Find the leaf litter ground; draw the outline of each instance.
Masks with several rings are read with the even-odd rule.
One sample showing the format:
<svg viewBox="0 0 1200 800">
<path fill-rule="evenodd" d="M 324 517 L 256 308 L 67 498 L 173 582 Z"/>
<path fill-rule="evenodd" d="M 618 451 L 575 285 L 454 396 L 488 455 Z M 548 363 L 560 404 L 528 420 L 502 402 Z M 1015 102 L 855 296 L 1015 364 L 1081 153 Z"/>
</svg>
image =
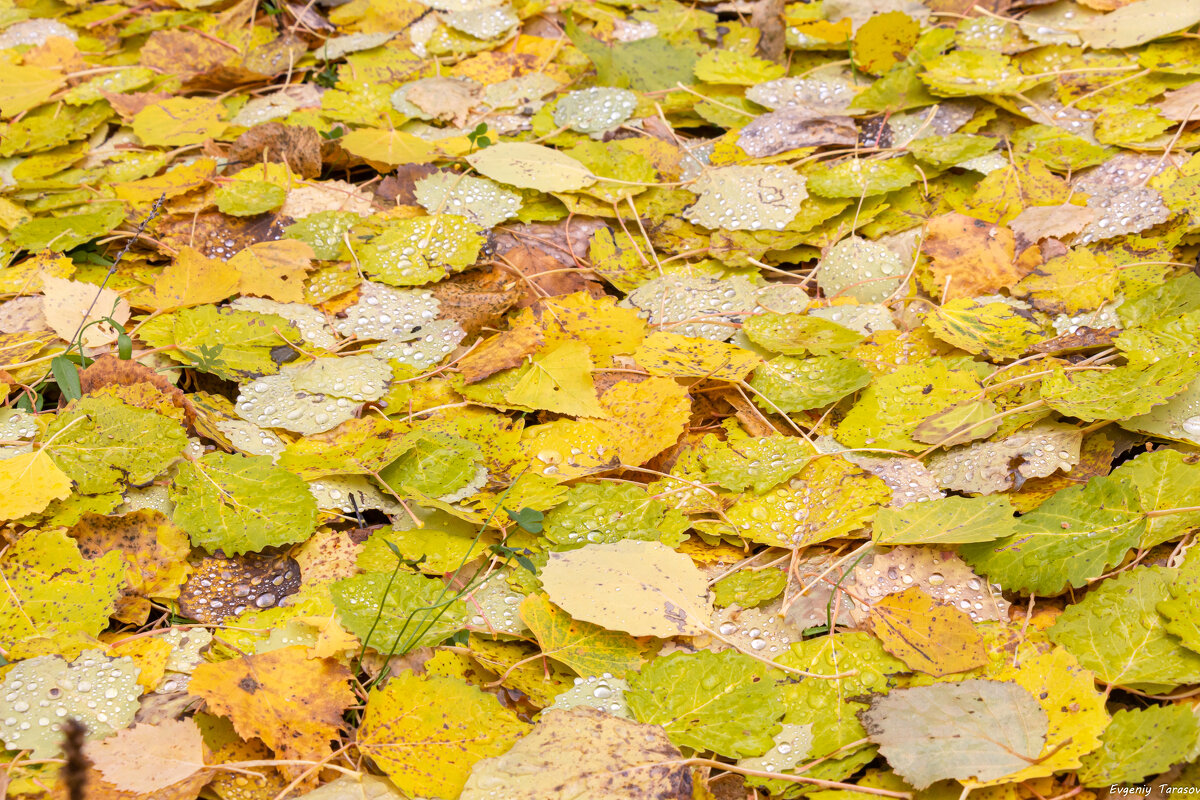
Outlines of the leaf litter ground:
<svg viewBox="0 0 1200 800">
<path fill-rule="evenodd" d="M 1200 521 L 1200 154 L 1200 6 L 1180 0 L 856 0 L 727 2 L 482 0 L 172 0 L 159 3 L 0 0 L 0 378 L 7 400 L 0 414 L 0 721 L 6 798 L 86 798 L 243 800 L 649 798 L 1094 798 L 1114 784 L 1200 785 L 1200 554 L 1192 546 Z M 66 731 L 81 723 L 84 755 Z"/>
</svg>

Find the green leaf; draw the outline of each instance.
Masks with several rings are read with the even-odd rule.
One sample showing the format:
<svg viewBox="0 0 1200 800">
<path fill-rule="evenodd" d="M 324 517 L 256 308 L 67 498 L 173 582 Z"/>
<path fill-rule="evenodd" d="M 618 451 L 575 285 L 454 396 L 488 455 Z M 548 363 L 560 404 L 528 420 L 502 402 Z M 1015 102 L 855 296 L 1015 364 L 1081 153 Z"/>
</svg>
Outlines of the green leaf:
<svg viewBox="0 0 1200 800">
<path fill-rule="evenodd" d="M 1156 605 L 1156 609 L 1166 620 L 1165 626 L 1167 631 L 1178 638 L 1183 645 L 1193 651 L 1200 652 L 1200 618 L 1195 614 L 1195 609 L 1200 606 L 1200 551 L 1191 549 L 1179 569 L 1175 579 L 1169 587 L 1170 599 L 1164 599 Z"/>
<path fill-rule="evenodd" d="M 552 603 L 543 595 L 531 595 L 522 602 L 520 608 L 521 618 L 534 634 L 543 652 L 549 657 L 573 670 L 581 676 L 601 676 L 607 673 L 620 678 L 639 669 L 645 661 L 644 649 L 634 637 L 620 631 L 610 631 L 600 626 L 576 620 Z"/>
<path fill-rule="evenodd" d="M 1097 586 L 1080 601 L 1068 606 L 1048 632 L 1050 639 L 1070 651 L 1081 664 L 1107 683 L 1153 693 L 1164 693 L 1180 685 L 1200 682 L 1200 655 L 1182 647 L 1178 639 L 1167 631 L 1165 618 L 1156 611 L 1156 605 L 1169 598 L 1169 590 L 1178 573 L 1174 570 L 1157 567 L 1136 567 Z"/>
<path fill-rule="evenodd" d="M 773 746 L 772 736 L 779 730 L 777 722 L 785 710 L 778 682 L 782 674 L 737 651 L 726 650 L 719 653 L 701 651 L 694 653 L 677 652 L 655 659 L 631 680 L 627 700 L 635 718 L 642 722 L 662 725 L 673 743 L 734 758 L 761 755 Z"/>
<path fill-rule="evenodd" d="M 1131 485 L 1136 491 L 1142 511 L 1155 515 L 1147 518 L 1145 530 L 1138 546 L 1147 549 L 1176 538 L 1193 528 L 1200 527 L 1200 510 L 1165 513 L 1178 508 L 1193 508 L 1200 497 L 1200 464 L 1176 450 L 1162 449 L 1142 454 L 1120 466 L 1111 473 L 1111 477 Z"/>
<path fill-rule="evenodd" d="M 915 165 L 912 156 L 905 156 L 876 160 L 853 158 L 818 165 L 807 170 L 807 188 L 812 194 L 829 198 L 855 198 L 876 196 L 901 189 L 922 180 L 922 175 Z"/>
<path fill-rule="evenodd" d="M 1164 357 L 1159 361 L 1143 364 L 1131 364 L 1106 371 L 1065 371 L 1061 366 L 1043 380 L 1040 394 L 1049 406 L 1063 414 L 1087 421 L 1113 420 L 1146 414 L 1155 406 L 1182 392 L 1200 372 L 1200 360 L 1183 354 Z"/>
<path fill-rule="evenodd" d="M 742 492 L 751 487 L 755 493 L 761 494 L 788 479 L 803 469 L 817 453 L 814 447 L 799 437 L 782 436 L 742 437 L 713 442 L 711 447 L 705 450 L 702 457 L 707 478 L 730 491 Z"/>
<path fill-rule="evenodd" d="M 601 85 L 632 89 L 642 92 L 673 88 L 677 83 L 690 84 L 697 57 L 695 50 L 672 44 L 660 36 L 626 43 L 620 42 L 608 44 L 592 37 L 578 28 L 572 17 L 568 15 L 564 29 L 574 45 L 595 65 L 598 81 Z"/>
<path fill-rule="evenodd" d="M 302 332 L 291 322 L 275 314 L 261 314 L 210 305 L 204 305 L 158 316 L 141 325 L 138 332 L 140 338 L 154 347 L 166 348 L 164 354 L 182 364 L 191 365 L 224 379 L 240 382 L 278 372 L 280 365 L 296 358 L 297 354 L 287 342 L 303 342 Z M 203 356 L 205 348 L 220 347 L 219 358 L 206 360 Z"/>
<path fill-rule="evenodd" d="M 439 497 L 451 494 L 463 488 L 475 477 L 482 454 L 478 445 L 463 438 L 435 431 L 415 431 L 404 437 L 408 452 L 379 472 L 383 482 L 397 492 L 417 492 L 433 497 Z"/>
<path fill-rule="evenodd" d="M 743 331 L 753 343 L 770 351 L 794 356 L 809 353 L 816 355 L 829 355 L 847 351 L 862 341 L 863 337 L 854 331 L 823 318 L 797 314 L 782 314 L 769 312 L 749 317 L 743 325 Z"/>
<path fill-rule="evenodd" d="M 99 203 L 99 210 L 88 213 L 78 213 L 63 217 L 42 217 L 34 218 L 15 227 L 11 232 L 12 241 L 25 250 L 36 251 L 48 249 L 57 252 L 67 251 L 91 241 L 111 231 L 125 219 L 124 207 L 118 203 Z"/>
<path fill-rule="evenodd" d="M 769 412 L 794 413 L 829 405 L 866 386 L 871 382 L 872 375 L 859 361 L 839 356 L 821 356 L 805 358 L 778 355 L 756 370 L 748 383 L 756 391 L 755 404 Z"/>
<path fill-rule="evenodd" d="M 949 497 L 918 503 L 909 503 L 900 508 L 887 507 L 880 510 L 873 521 L 873 537 L 877 543 L 887 545 L 912 544 L 959 544 L 977 542 L 989 542 L 1010 536 L 1014 533 L 1018 523 L 1010 500 L 1005 495 L 970 497 Z"/>
<path fill-rule="evenodd" d="M 329 586 L 336 610 L 343 626 L 362 640 L 364 645 L 382 653 L 403 653 L 419 647 L 438 645 L 464 627 L 467 616 L 467 606 L 440 580 L 402 571 L 393 575 L 389 572 L 372 572 L 336 581 Z"/>
<path fill-rule="evenodd" d="M 578 547 L 586 544 L 611 543 L 626 539 L 645 541 L 659 541 L 671 547 L 678 547 L 686 537 L 689 521 L 679 512 L 636 485 L 603 483 L 599 484 L 580 484 L 570 489 L 564 502 L 546 514 L 544 525 L 544 536 L 562 549 Z"/>
<path fill-rule="evenodd" d="M 210 552 L 221 551 L 228 555 L 248 552 L 305 541 L 316 527 L 317 505 L 305 482 L 291 473 L 273 465 L 269 457 L 213 452 L 181 466 L 170 491 L 175 506 L 172 516 L 173 521 L 189 534 L 193 545 L 204 548 Z"/>
<path fill-rule="evenodd" d="M 449 214 L 439 214 L 391 222 L 385 230 L 360 249 L 358 257 L 364 271 L 373 278 L 392 286 L 418 286 L 436 281 L 458 272 L 475 263 L 485 240 L 484 231 L 463 217 Z"/>
<path fill-rule="evenodd" d="M 1011 58 L 996 51 L 970 48 L 957 50 L 928 60 L 921 78 L 935 94 L 953 97 L 983 94 L 1010 95 L 1024 92 L 1043 82 L 1050 80 L 1050 76 L 1027 77 Z"/>
<path fill-rule="evenodd" d="M 282 206 L 287 196 L 286 190 L 279 185 L 265 181 L 239 180 L 235 179 L 214 191 L 214 201 L 221 212 L 235 216 L 252 216 L 276 209 Z"/>
<path fill-rule="evenodd" d="M 838 426 L 836 432 L 838 441 L 850 447 L 863 448 L 871 447 L 918 452 L 925 450 L 927 446 L 912 439 L 912 432 L 922 420 L 947 408 L 977 395 L 981 389 L 975 368 L 960 361 L 937 358 L 930 358 L 916 363 L 902 364 L 893 372 L 876 377 Z"/>
<path fill-rule="evenodd" d="M 0 596 L 0 644 L 11 658 L 16 656 L 13 649 L 28 646 L 38 639 L 79 634 L 95 637 L 106 627 L 124 581 L 125 562 L 120 552 L 112 551 L 97 559 L 89 560 L 83 557 L 76 542 L 60 529 L 28 532 L 10 546 L 0 560 L 0 572 L 7 588 Z"/>
<path fill-rule="evenodd" d="M 181 455 L 187 443 L 186 433 L 178 422 L 155 412 L 129 405 L 111 396 L 90 396 L 81 399 L 50 423 L 45 434 L 46 449 L 54 461 L 75 483 L 77 491 L 86 494 L 96 494 L 111 490 L 115 483 L 146 484 L 160 474 Z"/>
<path fill-rule="evenodd" d="M 78 400 L 82 395 L 78 367 L 65 356 L 60 355 L 54 357 L 51 361 L 51 371 L 63 397 L 70 401 Z"/>
<path fill-rule="evenodd" d="M 1084 757 L 1079 773 L 1080 785 L 1093 787 L 1140 783 L 1147 777 L 1165 772 L 1174 765 L 1190 760 L 1200 734 L 1200 719 L 1189 705 L 1156 705 L 1117 711 L 1103 734 L 1100 749 Z"/>
<path fill-rule="evenodd" d="M 787 584 L 786 574 L 781 570 L 772 568 L 758 570 L 750 569 L 743 569 L 717 582 L 713 587 L 715 605 L 725 607 L 736 604 L 744 609 L 760 606 L 778 596 Z"/>
<path fill-rule="evenodd" d="M 792 644 L 789 650 L 777 659 L 778 664 L 826 677 L 809 678 L 783 686 L 786 708 L 785 723 L 812 723 L 817 737 L 814 746 L 813 756 L 825 755 L 833 749 L 818 745 L 820 741 L 830 739 L 851 742 L 866 736 L 858 716 L 872 695 L 887 693 L 893 684 L 891 676 L 910 671 L 904 662 L 886 652 L 877 638 L 863 631 L 843 632 L 813 638 Z"/>
<path fill-rule="evenodd" d="M 1063 489 L 1017 522 L 1015 534 L 997 541 L 963 545 L 959 553 L 976 570 L 1006 589 L 1047 596 L 1060 594 L 1068 587 L 1081 587 L 1118 563 L 1130 549 L 1136 547 L 1146 529 L 1146 521 L 1138 506 L 1137 494 L 1127 484 L 1111 478 L 1098 477 L 1090 480 L 1085 486 Z"/>
</svg>

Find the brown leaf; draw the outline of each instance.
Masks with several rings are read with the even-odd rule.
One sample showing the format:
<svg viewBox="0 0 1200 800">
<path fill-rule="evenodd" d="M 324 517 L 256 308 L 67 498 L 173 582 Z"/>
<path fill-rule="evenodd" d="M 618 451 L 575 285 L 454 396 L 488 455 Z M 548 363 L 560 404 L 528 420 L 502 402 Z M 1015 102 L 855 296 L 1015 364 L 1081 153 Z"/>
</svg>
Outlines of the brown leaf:
<svg viewBox="0 0 1200 800">
<path fill-rule="evenodd" d="M 239 54 L 236 47 L 218 40 L 214 37 L 197 32 L 170 30 L 158 30 L 153 32 L 142 46 L 139 54 L 142 65 L 179 78 L 185 81 L 197 75 L 210 71 L 237 58 Z"/>
<path fill-rule="evenodd" d="M 1081 231 L 1092 221 L 1095 215 L 1093 211 L 1087 207 L 1065 203 L 1057 206 L 1039 206 L 1027 208 L 1009 223 L 1009 227 L 1016 236 L 1017 247 L 1023 249 L 1048 237 L 1058 238 Z"/>
<path fill-rule="evenodd" d="M 414 164 L 402 164 L 396 168 L 394 175 L 387 176 L 376 186 L 375 193 L 380 198 L 401 205 L 416 205 L 415 183 L 422 178 L 437 172 L 437 167 L 431 164 Z"/>
<path fill-rule="evenodd" d="M 470 270 L 433 285 L 430 290 L 439 302 L 439 318 L 454 319 L 471 337 L 486 328 L 495 328 L 503 316 L 521 297 L 518 278 L 496 266 L 484 269 Z"/>
<path fill-rule="evenodd" d="M 185 393 L 176 386 L 164 375 L 137 361 L 120 359 L 111 354 L 103 354 L 80 373 L 81 390 L 84 395 L 97 394 L 110 387 L 136 387 L 147 383 L 168 398 L 175 407 L 182 409 L 187 425 L 192 426 L 195 420 L 195 409 Z"/>
<path fill-rule="evenodd" d="M 225 261 L 252 244 L 282 239 L 284 226 L 291 224 L 291 220 L 281 215 L 265 214 L 252 217 L 231 217 L 216 211 L 207 211 L 196 215 L 188 214 L 168 217 L 158 224 L 156 238 L 175 250 L 188 246 L 194 247 L 207 257 Z"/>
<path fill-rule="evenodd" d="M 532 326 L 522 326 L 512 330 L 504 332 L 485 340 L 459 361 L 457 366 L 468 384 L 480 381 L 499 371 L 516 367 L 523 363 L 525 357 L 534 353 L 545 343 L 542 331 Z"/>
<path fill-rule="evenodd" d="M 191 718 L 177 721 L 167 721 L 157 725 L 138 724 L 102 741 L 92 742 L 86 745 L 86 754 L 106 782 L 121 791 L 142 794 L 163 791 L 201 773 L 209 773 L 205 763 L 205 745 L 199 728 Z"/>
<path fill-rule="evenodd" d="M 1200 119 L 1200 82 L 1190 84 L 1178 90 L 1167 92 L 1158 105 L 1161 114 L 1168 119 L 1182 121 Z"/>
<path fill-rule="evenodd" d="M 784 0 L 760 0 L 754 3 L 750 18 L 750 25 L 761 32 L 756 52 L 760 57 L 777 62 L 782 62 L 785 52 L 786 38 L 784 22 Z"/>
<path fill-rule="evenodd" d="M 763 158 L 796 149 L 829 145 L 854 145 L 858 140 L 858 130 L 851 118 L 842 116 L 814 116 L 802 108 L 786 108 L 781 110 L 761 115 L 745 126 L 739 135 L 737 143 L 740 148 L 753 158 Z"/>
<path fill-rule="evenodd" d="M 524 293 L 519 307 L 528 307 L 542 297 L 572 294 L 579 291 L 586 291 L 595 297 L 604 296 L 603 286 L 573 265 L 566 265 L 559 259 L 535 247 L 519 246 L 509 250 L 498 258 L 515 273 L 523 278 L 521 282 Z M 552 273 L 540 278 L 541 273 Z"/>
<path fill-rule="evenodd" d="M 249 608 L 264 609 L 274 607 L 283 599 L 299 590 L 301 581 L 299 564 L 290 557 L 248 553 L 240 556 L 226 557 L 222 555 L 200 556 L 192 559 L 193 574 L 181 588 L 179 602 L 181 613 L 202 622 L 218 623 Z"/>
<path fill-rule="evenodd" d="M 305 178 L 315 178 L 320 175 L 322 168 L 320 137 L 315 129 L 309 126 L 286 125 L 273 121 L 252 127 L 237 138 L 229 150 L 228 156 L 230 160 L 251 164 L 263 161 L 286 164 L 291 171 Z"/>
<path fill-rule="evenodd" d="M 1074 331 L 1033 345 L 1031 349 L 1039 353 L 1060 354 L 1083 350 L 1109 346 L 1121 332 L 1119 328 L 1111 327 L 1097 329 L 1085 326 L 1081 326 Z"/>
</svg>

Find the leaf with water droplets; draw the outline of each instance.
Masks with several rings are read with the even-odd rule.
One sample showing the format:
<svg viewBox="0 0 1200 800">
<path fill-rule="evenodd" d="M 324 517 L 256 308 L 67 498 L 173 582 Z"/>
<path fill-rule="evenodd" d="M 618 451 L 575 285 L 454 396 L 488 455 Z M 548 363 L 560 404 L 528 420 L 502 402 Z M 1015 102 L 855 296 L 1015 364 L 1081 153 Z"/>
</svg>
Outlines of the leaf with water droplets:
<svg viewBox="0 0 1200 800">
<path fill-rule="evenodd" d="M 774 744 L 772 735 L 785 709 L 777 679 L 783 674 L 740 652 L 726 649 L 719 653 L 704 651 L 693 653 L 677 652 L 655 659 L 631 680 L 627 698 L 632 712 L 639 721 L 662 725 L 674 744 L 700 750 L 711 750 L 721 755 L 737 758 L 764 755 Z"/>
<path fill-rule="evenodd" d="M 342 625 L 361 639 L 364 645 L 382 653 L 404 653 L 416 648 L 439 644 L 463 627 L 467 616 L 466 605 L 439 580 L 408 572 L 393 573 L 389 570 L 362 574 L 338 581 L 329 586 Z"/>
<path fill-rule="evenodd" d="M 92 493 L 104 491 L 118 481 L 127 480 L 133 484 L 145 484 L 158 475 L 180 456 L 186 442 L 186 434 L 178 423 L 160 414 L 131 406 L 112 397 L 83 397 L 55 419 L 46 430 L 44 450 L 74 482 L 77 492 Z"/>
<path fill-rule="evenodd" d="M 142 692 L 137 683 L 138 669 L 129 657 L 109 658 L 97 650 L 86 650 L 69 663 L 59 656 L 40 656 L 22 661 L 6 672 L 0 691 L 0 737 L 10 750 L 30 750 L 34 758 L 48 758 L 58 755 L 63 745 L 63 721 L 71 717 L 82 723 L 90 740 L 103 739 L 133 722 Z"/>
</svg>

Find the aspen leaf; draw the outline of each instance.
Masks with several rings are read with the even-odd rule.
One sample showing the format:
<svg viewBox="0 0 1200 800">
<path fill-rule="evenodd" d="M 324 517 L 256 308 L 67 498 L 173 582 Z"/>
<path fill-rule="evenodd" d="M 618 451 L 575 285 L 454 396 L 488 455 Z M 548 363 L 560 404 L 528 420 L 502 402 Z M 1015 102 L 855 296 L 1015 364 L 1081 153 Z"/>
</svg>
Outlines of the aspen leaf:
<svg viewBox="0 0 1200 800">
<path fill-rule="evenodd" d="M 16 455 L 0 462 L 0 496 L 4 497 L 2 515 L 4 519 L 15 519 L 44 510 L 52 501 L 67 498 L 71 493 L 72 483 L 65 473 L 59 468 L 43 448 L 35 451 Z"/>
<path fill-rule="evenodd" d="M 167 720 L 157 724 L 138 724 L 102 741 L 90 743 L 87 747 L 88 758 L 102 775 L 105 782 L 123 791 L 141 794 L 164 790 L 199 773 L 207 772 L 204 741 L 199 728 L 192 719 Z"/>
<path fill-rule="evenodd" d="M 543 586 L 552 601 L 577 619 L 635 635 L 668 638 L 678 635 L 698 635 L 708 617 L 707 587 L 702 575 L 688 558 L 659 543 L 626 540 L 610 544 L 589 545 L 577 550 L 550 554 L 549 560 L 541 575 Z"/>
<path fill-rule="evenodd" d="M 283 758 L 319 759 L 331 752 L 329 742 L 343 725 L 342 714 L 354 699 L 348 683 L 351 676 L 347 668 L 331 659 L 309 659 L 305 648 L 296 646 L 216 663 L 201 664 L 194 670 L 188 689 L 191 694 L 204 699 L 210 710 L 230 719 L 242 738 L 259 738 Z"/>
<path fill-rule="evenodd" d="M 969 680 L 896 690 L 872 700 L 870 709 L 861 714 L 871 740 L 880 745 L 880 751 L 895 771 L 915 787 L 924 788 L 937 781 L 950 778 L 990 781 L 1014 773 L 1034 761 L 1042 750 L 1048 724 L 1046 714 L 1027 691 L 1012 683 L 981 680 Z"/>
<path fill-rule="evenodd" d="M 888 596 L 871 606 L 872 629 L 887 651 L 904 661 L 911 668 L 936 676 L 966 671 L 982 665 L 986 660 L 982 636 L 976 631 L 967 615 L 952 606 L 935 604 L 931 598 L 919 589 L 914 587 Z"/>
<path fill-rule="evenodd" d="M 484 800 L 500 789 L 512 800 L 568 800 L 581 796 L 632 797 L 637 796 L 654 797 L 663 800 L 686 800 L 691 797 L 690 778 L 683 767 L 671 764 L 681 758 L 680 753 L 659 727 L 637 723 L 584 707 L 579 707 L 566 711 L 551 711 L 544 714 L 531 732 L 519 741 L 505 755 L 477 761 L 463 790 L 462 800 Z"/>
<path fill-rule="evenodd" d="M 506 184 L 522 189 L 536 189 L 540 191 L 574 191 L 591 185 L 596 179 L 581 162 L 560 152 L 544 146 L 528 143 L 500 143 L 467 157 L 468 163 L 485 176 L 502 184 Z"/>
<path fill-rule="evenodd" d="M 419 677 L 410 672 L 402 672 L 392 678 L 384 689 L 373 690 L 369 697 L 359 734 L 359 746 L 404 793 L 454 799 L 460 795 L 475 765 L 482 760 L 504 754 L 530 727 L 501 705 L 495 697 L 454 678 L 435 676 Z"/>
</svg>

